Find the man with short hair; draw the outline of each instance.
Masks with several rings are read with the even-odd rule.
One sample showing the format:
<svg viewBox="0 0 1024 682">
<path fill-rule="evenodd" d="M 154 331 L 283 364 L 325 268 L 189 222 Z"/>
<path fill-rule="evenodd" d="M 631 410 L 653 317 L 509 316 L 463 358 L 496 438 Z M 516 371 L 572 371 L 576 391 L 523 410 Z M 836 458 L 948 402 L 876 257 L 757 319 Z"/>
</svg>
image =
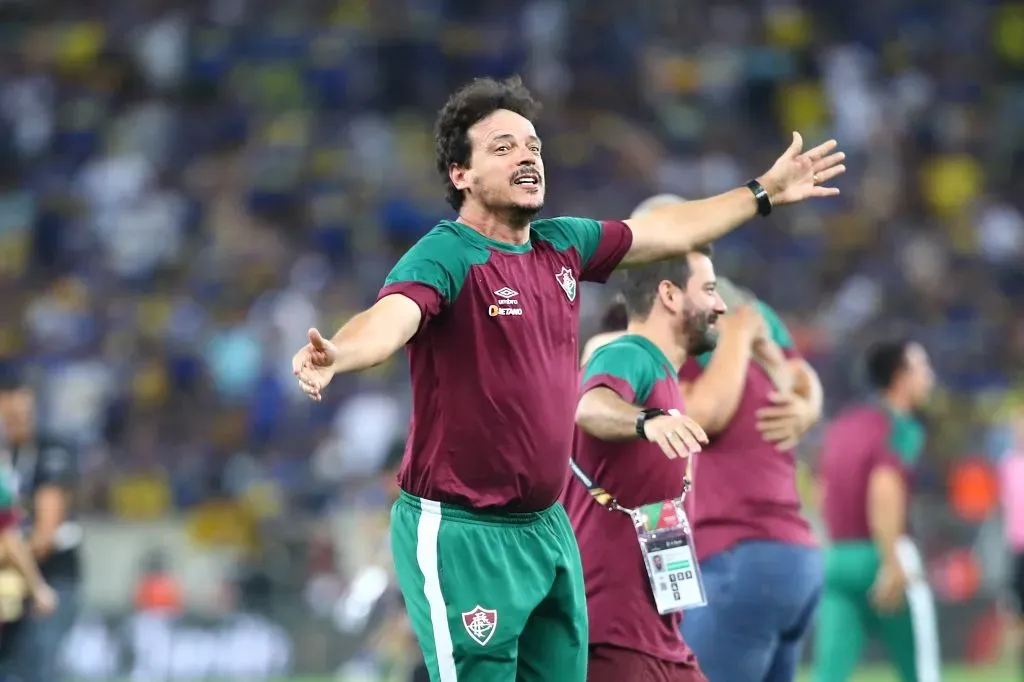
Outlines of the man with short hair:
<svg viewBox="0 0 1024 682">
<path fill-rule="evenodd" d="M 617 502 L 610 514 L 586 486 L 571 480 L 562 496 L 580 544 L 590 624 L 589 682 L 695 682 L 706 680 L 679 632 L 682 612 L 659 610 L 652 585 L 677 583 L 679 567 L 659 553 L 651 556 L 652 575 L 648 575 L 633 516 L 656 508 L 659 518 L 666 503 L 681 505 L 690 457 L 707 439 L 697 424 L 683 415 L 683 403 L 676 376 L 688 356 L 712 349 L 717 341 L 716 321 L 726 308 L 718 293 L 709 249 L 697 249 L 683 260 L 657 263 L 624 272 L 623 297 L 628 313 L 627 332 L 596 350 L 584 367 L 580 399 L 576 411 L 577 433 L 574 442 L 574 460 L 580 471 Z"/>
<path fill-rule="evenodd" d="M 751 293 L 720 277 L 717 291 L 732 312 L 720 319 L 717 349 L 688 357 L 679 373 L 688 415 L 703 427 L 711 440 L 701 456 L 691 497 L 695 546 L 702 566 L 709 604 L 683 621 L 683 634 L 710 679 L 740 679 L 769 682 L 789 682 L 795 676 L 801 641 L 812 620 L 821 585 L 821 562 L 806 520 L 801 516 L 796 487 L 793 447 L 821 412 L 821 388 L 814 370 L 794 352 L 790 337 L 774 311 Z M 642 214 L 679 198 L 661 194 L 642 203 L 634 214 Z M 591 353 L 624 331 L 599 333 L 587 345 Z"/>
<path fill-rule="evenodd" d="M 293 357 L 293 369 L 305 393 L 317 400 L 334 375 L 372 367 L 407 345 L 412 379 L 413 414 L 405 459 L 398 479 L 403 492 L 392 514 L 392 541 L 397 577 L 434 682 L 491 682 L 498 680 L 581 682 L 585 676 L 587 629 L 584 592 L 577 547 L 567 516 L 557 500 L 566 480 L 576 393 L 579 280 L 604 282 L 614 269 L 681 256 L 776 205 L 838 194 L 837 189 L 820 186 L 845 170 L 834 140 L 803 153 L 800 135 L 767 173 L 747 185 L 705 200 L 667 206 L 635 220 L 602 222 L 579 218 L 534 219 L 544 206 L 545 180 L 541 141 L 532 123 L 539 107 L 519 80 L 479 79 L 456 92 L 441 110 L 436 127 L 436 164 L 457 219 L 442 221 L 415 244 L 394 266 L 374 306 L 353 318 L 330 340 L 311 328 L 308 344 Z"/>
<path fill-rule="evenodd" d="M 881 640 L 902 682 L 937 682 L 942 677 L 935 606 L 918 550 L 908 534 L 907 513 L 912 473 L 925 444 L 926 433 L 914 414 L 928 399 L 936 381 L 926 349 L 910 339 L 900 338 L 874 343 L 867 353 L 867 375 L 877 398 L 846 408 L 828 423 L 820 458 L 820 479 L 824 518 L 830 543 L 826 551 L 825 588 L 821 603 L 815 647 L 815 682 L 845 682 L 853 677 L 867 637 Z"/>
</svg>

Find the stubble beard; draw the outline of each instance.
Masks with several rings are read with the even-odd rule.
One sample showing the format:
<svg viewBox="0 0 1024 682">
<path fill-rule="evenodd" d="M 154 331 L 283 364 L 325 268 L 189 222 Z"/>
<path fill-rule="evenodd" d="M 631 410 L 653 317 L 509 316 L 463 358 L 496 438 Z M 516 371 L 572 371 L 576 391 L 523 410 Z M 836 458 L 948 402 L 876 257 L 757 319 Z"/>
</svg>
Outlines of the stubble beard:
<svg viewBox="0 0 1024 682">
<path fill-rule="evenodd" d="M 535 205 L 526 205 L 517 203 L 507 197 L 498 198 L 497 193 L 484 191 L 480 193 L 480 202 L 488 213 L 497 217 L 503 222 L 515 228 L 524 228 L 540 213 L 544 206 L 543 201 Z"/>
<path fill-rule="evenodd" d="M 698 356 L 714 350 L 717 345 L 717 333 L 710 329 L 710 320 L 712 313 L 708 312 L 688 312 L 684 314 L 683 331 L 686 341 L 687 355 L 692 356 Z"/>
</svg>

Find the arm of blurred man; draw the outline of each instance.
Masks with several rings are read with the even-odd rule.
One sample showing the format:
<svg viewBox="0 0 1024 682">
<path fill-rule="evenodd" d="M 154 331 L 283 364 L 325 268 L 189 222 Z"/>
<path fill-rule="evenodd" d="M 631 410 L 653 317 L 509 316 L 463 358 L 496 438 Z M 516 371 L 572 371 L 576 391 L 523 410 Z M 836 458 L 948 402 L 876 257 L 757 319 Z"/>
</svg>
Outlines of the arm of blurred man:
<svg viewBox="0 0 1024 682">
<path fill-rule="evenodd" d="M 898 543 L 905 532 L 906 522 L 905 514 L 907 494 L 905 482 L 897 466 L 882 464 L 874 468 L 869 479 L 867 507 L 868 522 L 872 538 L 881 559 L 881 564 L 871 594 L 874 603 L 881 611 L 893 611 L 902 604 L 907 577 L 900 565 L 897 554 Z"/>
<path fill-rule="evenodd" d="M 757 215 L 758 204 L 752 189 L 741 187 L 713 197 L 667 205 L 626 221 L 632 232 L 632 244 L 621 265 L 626 266 L 683 256 L 697 246 L 714 241 Z M 836 140 L 830 140 L 806 152 L 802 152 L 803 142 L 799 133 L 794 133 L 792 144 L 766 173 L 758 179 L 773 207 L 801 201 L 809 198 L 839 195 L 839 190 L 821 185 L 844 172 L 843 153 L 833 153 L 837 146 Z"/>
<path fill-rule="evenodd" d="M 0 537 L 5 556 L 11 564 L 25 580 L 37 612 L 41 615 L 47 615 L 53 612 L 57 605 L 57 598 L 56 594 L 43 578 L 32 552 L 23 540 L 20 529 L 15 525 L 2 530 Z"/>
<path fill-rule="evenodd" d="M 744 389 L 754 341 L 761 333 L 764 321 L 754 306 L 744 305 L 719 318 L 720 334 L 718 344 L 704 370 L 693 380 L 680 382 L 687 413 L 712 436 L 722 432 L 728 425 L 738 408 Z"/>
<path fill-rule="evenodd" d="M 799 355 L 789 331 L 774 310 L 762 301 L 758 301 L 758 307 L 765 319 L 768 335 L 761 345 L 771 345 L 775 352 L 776 359 L 763 359 L 759 361 L 770 365 L 766 369 L 775 376 L 776 390 L 769 397 L 772 405 L 757 411 L 758 428 L 763 437 L 780 451 L 787 451 L 795 448 L 809 429 L 820 420 L 823 409 L 823 391 L 819 377 L 811 365 Z M 779 365 L 780 369 L 772 370 L 773 363 Z"/>
</svg>

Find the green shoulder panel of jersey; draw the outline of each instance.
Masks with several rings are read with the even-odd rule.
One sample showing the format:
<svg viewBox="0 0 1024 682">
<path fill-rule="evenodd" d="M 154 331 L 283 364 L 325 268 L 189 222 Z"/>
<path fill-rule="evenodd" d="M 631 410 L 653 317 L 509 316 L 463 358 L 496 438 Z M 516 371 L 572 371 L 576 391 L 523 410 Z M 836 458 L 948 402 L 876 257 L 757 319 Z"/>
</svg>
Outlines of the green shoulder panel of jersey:
<svg viewBox="0 0 1024 682">
<path fill-rule="evenodd" d="M 772 339 L 783 349 L 789 349 L 793 348 L 794 344 L 792 337 L 782 320 L 774 310 L 760 299 L 756 301 L 757 308 L 762 315 L 768 327 Z M 698 356 L 697 361 L 701 367 L 706 367 L 710 361 L 712 356 L 712 352 L 708 352 Z"/>
<path fill-rule="evenodd" d="M 887 410 L 890 422 L 890 427 L 888 443 L 892 450 L 906 466 L 914 466 L 920 458 L 926 441 L 926 433 L 922 424 L 913 416 L 898 413 L 891 410 Z"/>
<path fill-rule="evenodd" d="M 660 357 L 651 351 L 644 339 L 633 335 L 626 335 L 610 342 L 597 350 L 587 363 L 584 373 L 583 384 L 595 376 L 607 375 L 617 378 L 627 383 L 633 390 L 635 403 L 642 404 L 647 400 L 658 381 L 671 376 Z"/>
<path fill-rule="evenodd" d="M 415 282 L 427 285 L 438 291 L 450 306 L 458 297 L 471 266 L 485 263 L 490 255 L 487 249 L 464 238 L 452 223 L 440 223 L 421 238 L 405 253 L 392 269 L 385 281 L 385 286 L 405 282 Z"/>
<path fill-rule="evenodd" d="M 550 243 L 559 251 L 566 251 L 574 247 L 581 257 L 581 266 L 585 266 L 593 256 L 597 249 L 600 242 L 602 226 L 600 222 L 592 219 L 572 217 L 560 217 L 556 218 L 536 220 L 531 223 L 531 230 L 541 239 Z"/>
</svg>

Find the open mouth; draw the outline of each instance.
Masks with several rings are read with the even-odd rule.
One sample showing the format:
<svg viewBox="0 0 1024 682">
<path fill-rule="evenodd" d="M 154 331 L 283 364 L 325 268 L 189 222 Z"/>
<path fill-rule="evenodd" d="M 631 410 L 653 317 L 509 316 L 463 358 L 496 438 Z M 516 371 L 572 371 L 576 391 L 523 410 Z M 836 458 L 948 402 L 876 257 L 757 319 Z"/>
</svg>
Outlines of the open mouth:
<svg viewBox="0 0 1024 682">
<path fill-rule="evenodd" d="M 541 181 L 539 174 L 531 171 L 531 172 L 524 173 L 518 176 L 513 180 L 513 184 L 516 185 L 528 187 L 540 187 Z"/>
</svg>

